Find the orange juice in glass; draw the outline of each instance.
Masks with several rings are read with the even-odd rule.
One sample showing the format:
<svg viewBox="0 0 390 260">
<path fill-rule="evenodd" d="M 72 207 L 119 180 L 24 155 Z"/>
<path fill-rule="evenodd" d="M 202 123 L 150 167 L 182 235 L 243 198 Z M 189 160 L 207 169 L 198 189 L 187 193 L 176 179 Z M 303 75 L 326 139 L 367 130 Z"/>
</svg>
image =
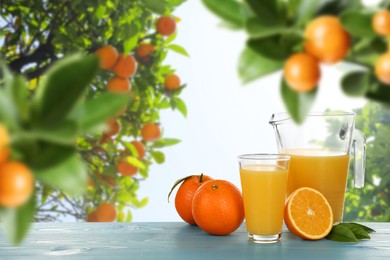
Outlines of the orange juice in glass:
<svg viewBox="0 0 390 260">
<path fill-rule="evenodd" d="M 289 163 L 290 156 L 285 155 L 253 154 L 243 155 L 238 157 L 240 168 L 240 177 L 243 197 L 247 231 L 249 240 L 258 243 L 271 243 L 279 241 L 281 237 L 283 218 Z"/>
</svg>

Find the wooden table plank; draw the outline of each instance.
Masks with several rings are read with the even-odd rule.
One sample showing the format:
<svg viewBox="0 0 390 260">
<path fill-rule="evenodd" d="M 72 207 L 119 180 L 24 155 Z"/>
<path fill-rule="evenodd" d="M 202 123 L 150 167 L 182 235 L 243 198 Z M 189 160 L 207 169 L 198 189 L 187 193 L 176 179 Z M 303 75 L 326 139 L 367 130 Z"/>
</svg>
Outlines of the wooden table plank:
<svg viewBox="0 0 390 260">
<path fill-rule="evenodd" d="M 71 259 L 174 259 L 178 258 L 185 259 L 248 259 L 271 258 L 300 259 L 304 258 L 321 259 L 390 259 L 390 223 L 364 223 L 376 230 L 371 239 L 357 243 L 340 243 L 326 240 L 316 241 L 305 241 L 296 237 L 285 229 L 280 243 L 263 245 L 248 242 L 244 225 L 231 235 L 221 237 L 208 235 L 199 228 L 182 223 L 164 222 L 166 223 L 151 222 L 149 223 L 35 223 L 27 238 L 21 246 L 15 248 L 6 242 L 2 231 L 0 231 L 0 259 L 41 259 L 57 257 Z"/>
</svg>

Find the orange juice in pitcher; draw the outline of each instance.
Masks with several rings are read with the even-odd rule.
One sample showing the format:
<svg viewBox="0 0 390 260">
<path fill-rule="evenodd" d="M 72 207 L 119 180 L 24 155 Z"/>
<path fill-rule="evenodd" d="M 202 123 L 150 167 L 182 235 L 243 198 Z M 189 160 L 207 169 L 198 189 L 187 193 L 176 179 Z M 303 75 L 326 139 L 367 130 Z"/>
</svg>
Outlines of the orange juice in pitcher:
<svg viewBox="0 0 390 260">
<path fill-rule="evenodd" d="M 349 113 L 340 112 L 336 113 L 323 113 L 309 114 L 306 119 L 302 124 L 296 124 L 286 113 L 274 114 L 269 122 L 274 127 L 279 153 L 291 155 L 291 157 L 287 188 L 287 196 L 297 189 L 303 187 L 308 187 L 313 188 L 321 192 L 326 198 L 331 205 L 334 217 L 334 224 L 341 222 L 343 213 L 345 193 L 348 175 L 350 154 L 355 154 L 355 187 L 362 187 L 364 183 L 365 159 L 365 139 L 363 134 L 354 127 L 355 117 L 355 113 Z"/>
</svg>

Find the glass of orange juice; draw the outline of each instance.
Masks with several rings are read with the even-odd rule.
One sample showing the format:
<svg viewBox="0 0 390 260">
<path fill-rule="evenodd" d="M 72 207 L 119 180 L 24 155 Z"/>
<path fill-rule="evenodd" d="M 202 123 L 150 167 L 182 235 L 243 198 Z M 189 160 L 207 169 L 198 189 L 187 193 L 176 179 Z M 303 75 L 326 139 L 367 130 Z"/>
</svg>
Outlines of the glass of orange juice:
<svg viewBox="0 0 390 260">
<path fill-rule="evenodd" d="M 240 177 L 243 197 L 247 231 L 249 240 L 256 243 L 271 243 L 278 242 L 281 237 L 285 201 L 286 197 L 286 190 L 290 159 L 290 155 L 272 154 L 247 154 L 238 156 L 240 172 Z"/>
</svg>

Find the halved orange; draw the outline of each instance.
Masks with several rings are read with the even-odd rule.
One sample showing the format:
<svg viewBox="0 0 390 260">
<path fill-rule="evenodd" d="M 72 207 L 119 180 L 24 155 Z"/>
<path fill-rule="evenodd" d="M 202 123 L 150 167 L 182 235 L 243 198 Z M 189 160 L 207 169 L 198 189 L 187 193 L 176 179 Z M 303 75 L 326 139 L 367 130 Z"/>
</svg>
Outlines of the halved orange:
<svg viewBox="0 0 390 260">
<path fill-rule="evenodd" d="M 289 197 L 285 207 L 284 221 L 289 230 L 294 234 L 304 239 L 311 240 L 318 240 L 324 238 L 331 231 L 333 224 L 333 213 L 330 205 L 324 196 L 318 191 L 314 189 L 305 187 L 295 190 Z"/>
</svg>

